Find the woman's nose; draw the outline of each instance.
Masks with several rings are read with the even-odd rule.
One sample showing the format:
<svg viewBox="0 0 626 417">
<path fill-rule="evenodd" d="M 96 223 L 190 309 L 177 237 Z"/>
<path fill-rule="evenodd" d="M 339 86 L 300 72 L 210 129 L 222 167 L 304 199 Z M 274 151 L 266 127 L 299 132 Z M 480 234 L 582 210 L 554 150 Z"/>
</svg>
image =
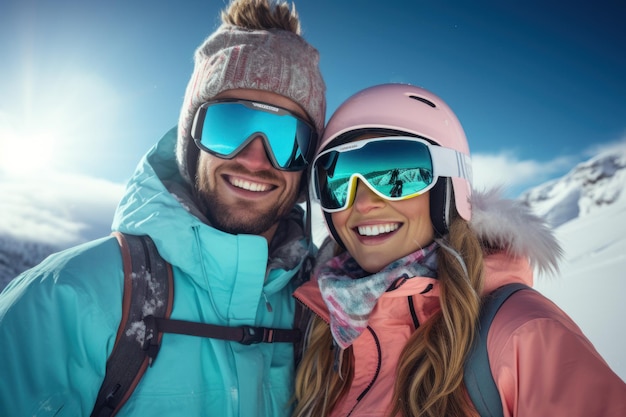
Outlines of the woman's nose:
<svg viewBox="0 0 626 417">
<path fill-rule="evenodd" d="M 386 203 L 384 199 L 377 194 L 366 184 L 359 179 L 358 178 L 357 182 L 354 201 L 353 204 L 355 210 L 362 212 L 366 212 L 374 208 L 378 208 L 384 206 Z"/>
</svg>

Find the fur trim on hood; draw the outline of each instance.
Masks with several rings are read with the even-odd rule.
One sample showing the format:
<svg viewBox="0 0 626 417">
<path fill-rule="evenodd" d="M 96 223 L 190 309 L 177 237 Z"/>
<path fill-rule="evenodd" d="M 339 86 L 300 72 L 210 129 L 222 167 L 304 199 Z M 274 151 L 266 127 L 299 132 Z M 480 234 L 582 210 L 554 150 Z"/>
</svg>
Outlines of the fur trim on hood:
<svg viewBox="0 0 626 417">
<path fill-rule="evenodd" d="M 540 272 L 550 273 L 556 275 L 558 271 L 558 262 L 563 254 L 562 248 L 545 220 L 532 213 L 529 207 L 525 206 L 521 201 L 503 198 L 501 188 L 496 188 L 480 192 L 473 190 L 471 198 L 472 215 L 470 225 L 480 239 L 489 247 L 496 249 L 506 250 L 510 255 L 528 258 L 532 266 Z"/>
</svg>

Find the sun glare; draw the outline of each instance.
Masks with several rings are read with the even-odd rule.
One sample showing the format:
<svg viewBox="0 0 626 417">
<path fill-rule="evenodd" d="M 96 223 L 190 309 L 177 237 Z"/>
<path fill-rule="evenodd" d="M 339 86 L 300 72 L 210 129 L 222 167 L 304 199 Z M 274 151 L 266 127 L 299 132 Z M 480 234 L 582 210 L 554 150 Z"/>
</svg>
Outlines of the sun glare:
<svg viewBox="0 0 626 417">
<path fill-rule="evenodd" d="M 50 135 L 34 132 L 12 132 L 2 129 L 0 132 L 0 169 L 10 174 L 19 175 L 23 175 L 40 174 L 47 171 L 52 168 L 54 149 L 54 140 Z"/>
</svg>

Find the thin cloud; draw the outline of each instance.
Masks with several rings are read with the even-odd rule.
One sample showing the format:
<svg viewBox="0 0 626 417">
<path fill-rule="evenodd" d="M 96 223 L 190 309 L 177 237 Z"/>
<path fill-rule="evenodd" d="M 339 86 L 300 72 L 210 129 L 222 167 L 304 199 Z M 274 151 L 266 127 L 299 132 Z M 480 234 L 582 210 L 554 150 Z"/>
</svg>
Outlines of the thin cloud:
<svg viewBox="0 0 626 417">
<path fill-rule="evenodd" d="M 124 191 L 124 186 L 101 179 L 75 175 L 51 174 L 39 178 L 27 177 L 11 177 L 0 172 L 0 193 L 3 197 L 0 202 L 0 234 L 6 234 L 26 240 L 50 244 L 65 247 L 108 234 L 115 209 Z"/>
<path fill-rule="evenodd" d="M 615 153 L 619 151 L 623 151 L 626 147 L 626 132 L 622 135 L 621 139 L 611 142 L 597 144 L 591 145 L 585 152 L 586 157 L 592 157 L 598 155 L 609 153 Z"/>
<path fill-rule="evenodd" d="M 568 156 L 560 156 L 548 161 L 541 161 L 529 159 L 523 160 L 508 152 L 497 154 L 472 154 L 473 180 L 474 189 L 486 189 L 501 186 L 510 192 L 522 190 L 532 187 L 552 178 L 573 166 L 575 162 L 575 158 Z"/>
</svg>

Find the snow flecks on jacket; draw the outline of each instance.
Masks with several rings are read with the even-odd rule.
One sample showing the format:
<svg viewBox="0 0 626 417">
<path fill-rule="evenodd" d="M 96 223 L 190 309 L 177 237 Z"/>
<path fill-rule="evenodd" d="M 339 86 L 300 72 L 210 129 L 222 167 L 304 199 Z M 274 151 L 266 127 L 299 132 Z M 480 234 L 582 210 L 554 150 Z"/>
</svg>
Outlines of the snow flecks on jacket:
<svg viewBox="0 0 626 417">
<path fill-rule="evenodd" d="M 149 271 L 142 267 L 142 271 L 139 273 L 133 273 L 131 278 L 135 281 L 139 280 L 144 281 L 139 284 L 139 286 L 144 287 L 146 292 L 156 296 L 147 296 L 142 307 L 142 317 L 154 315 L 158 308 L 163 307 L 165 297 L 159 295 L 165 290 Z M 142 319 L 131 323 L 130 328 L 126 333 L 127 337 L 135 336 L 135 340 L 140 344 L 143 345 L 145 337 L 146 327 Z"/>
<path fill-rule="evenodd" d="M 146 329 L 144 321 L 136 321 L 131 324 L 130 329 L 126 331 L 126 336 L 129 337 L 135 336 L 135 340 L 143 347 L 145 336 L 145 331 Z"/>
</svg>

